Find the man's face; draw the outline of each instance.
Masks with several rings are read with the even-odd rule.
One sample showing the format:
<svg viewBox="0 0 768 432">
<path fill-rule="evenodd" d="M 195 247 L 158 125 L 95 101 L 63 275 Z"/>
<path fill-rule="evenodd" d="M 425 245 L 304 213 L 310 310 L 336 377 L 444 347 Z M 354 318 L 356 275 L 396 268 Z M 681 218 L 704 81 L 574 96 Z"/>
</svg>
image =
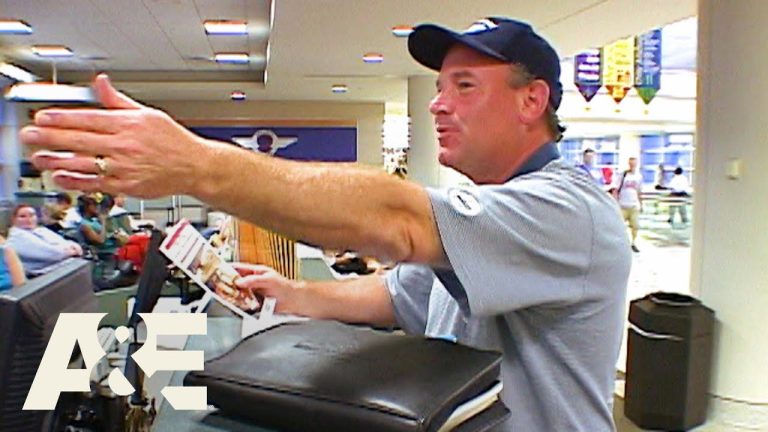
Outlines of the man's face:
<svg viewBox="0 0 768 432">
<path fill-rule="evenodd" d="M 508 141 L 509 133 L 520 125 L 516 115 L 518 111 L 515 95 L 518 90 L 511 88 L 508 84 L 511 72 L 510 65 L 483 55 L 458 43 L 447 54 L 442 65 L 437 82 L 437 94 L 430 104 L 430 111 L 434 116 L 439 148 L 438 160 L 441 164 L 458 170 L 471 178 L 475 178 L 482 174 L 505 147 L 508 149 L 513 144 Z"/>
<path fill-rule="evenodd" d="M 593 165 L 594 159 L 594 152 L 588 151 L 583 153 L 583 163 L 586 165 Z"/>
<path fill-rule="evenodd" d="M 637 159 L 635 158 L 629 158 L 628 162 L 630 171 L 634 171 L 637 165 Z"/>
</svg>

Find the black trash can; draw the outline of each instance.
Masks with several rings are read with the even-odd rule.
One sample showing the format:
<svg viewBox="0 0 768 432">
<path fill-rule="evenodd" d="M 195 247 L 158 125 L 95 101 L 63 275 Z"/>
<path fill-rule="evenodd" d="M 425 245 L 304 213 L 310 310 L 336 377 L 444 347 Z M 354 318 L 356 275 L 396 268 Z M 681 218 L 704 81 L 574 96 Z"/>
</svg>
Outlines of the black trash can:
<svg viewBox="0 0 768 432">
<path fill-rule="evenodd" d="M 624 414 L 641 428 L 674 431 L 686 431 L 705 422 L 707 414 L 714 327 L 714 312 L 693 297 L 673 293 L 657 292 L 630 303 Z"/>
</svg>

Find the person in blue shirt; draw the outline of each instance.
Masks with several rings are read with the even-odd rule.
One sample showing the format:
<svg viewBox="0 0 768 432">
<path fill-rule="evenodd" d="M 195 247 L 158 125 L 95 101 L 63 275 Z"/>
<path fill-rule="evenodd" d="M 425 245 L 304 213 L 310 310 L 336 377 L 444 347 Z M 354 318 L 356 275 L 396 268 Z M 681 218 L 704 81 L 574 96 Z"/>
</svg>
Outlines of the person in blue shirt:
<svg viewBox="0 0 768 432">
<path fill-rule="evenodd" d="M 2 254 L 3 259 L 0 259 L 0 291 L 4 291 L 22 284 L 26 282 L 26 278 L 23 266 L 19 258 L 14 249 L 8 246 L 5 239 L 0 235 L 0 251 Z"/>
<path fill-rule="evenodd" d="M 594 167 L 595 150 L 588 148 L 583 151 L 582 156 L 582 163 L 577 166 L 592 178 L 596 183 L 600 185 L 604 184 L 603 176 Z"/>
<path fill-rule="evenodd" d="M 27 204 L 19 204 L 12 213 L 12 226 L 9 231 L 9 235 L 7 244 L 15 250 L 29 275 L 39 275 L 45 273 L 58 263 L 70 257 L 82 256 L 82 248 L 77 243 L 67 240 L 50 229 L 38 225 L 38 220 L 35 208 Z"/>
</svg>

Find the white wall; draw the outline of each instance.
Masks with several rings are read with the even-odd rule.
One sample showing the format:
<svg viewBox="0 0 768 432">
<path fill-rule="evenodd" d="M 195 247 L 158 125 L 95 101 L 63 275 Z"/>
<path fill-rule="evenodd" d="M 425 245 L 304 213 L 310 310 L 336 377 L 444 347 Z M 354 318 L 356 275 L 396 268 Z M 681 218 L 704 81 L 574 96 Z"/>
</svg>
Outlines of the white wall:
<svg viewBox="0 0 768 432">
<path fill-rule="evenodd" d="M 768 325 L 768 212 L 766 167 L 768 163 L 768 106 L 768 81 L 763 73 L 768 69 L 768 57 L 760 48 L 768 38 L 768 2 L 761 0 L 743 0 L 736 2 L 700 0 L 699 49 L 699 68 L 700 72 L 696 164 L 699 175 L 695 177 L 696 198 L 692 261 L 692 291 L 699 294 L 705 303 L 716 310 L 719 325 L 712 390 L 716 395 L 754 404 L 750 417 L 742 417 L 744 424 L 761 425 L 753 430 L 768 430 L 768 337 L 765 332 Z M 726 166 L 731 159 L 743 161 L 742 177 L 735 181 L 726 177 Z"/>
</svg>

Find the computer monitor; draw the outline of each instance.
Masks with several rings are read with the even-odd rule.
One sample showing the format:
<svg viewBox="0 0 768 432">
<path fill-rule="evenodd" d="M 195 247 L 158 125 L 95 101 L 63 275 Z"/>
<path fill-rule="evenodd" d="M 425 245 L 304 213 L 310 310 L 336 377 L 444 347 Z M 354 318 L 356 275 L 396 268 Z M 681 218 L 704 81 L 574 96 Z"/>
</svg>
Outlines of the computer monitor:
<svg viewBox="0 0 768 432">
<path fill-rule="evenodd" d="M 169 273 L 168 269 L 169 261 L 160 251 L 159 247 L 165 235 L 158 230 L 152 230 L 151 236 L 142 267 L 142 271 L 138 283 L 136 298 L 133 310 L 129 319 L 128 326 L 134 329 L 140 320 L 139 313 L 148 313 L 152 311 L 159 299 L 164 283 L 168 277 Z"/>
<path fill-rule="evenodd" d="M 49 273 L 30 280 L 23 285 L 0 293 L 0 429 L 4 432 L 25 432 L 41 430 L 46 419 L 51 413 L 47 411 L 22 410 L 25 401 L 60 313 L 74 313 L 97 312 L 97 302 L 92 288 L 90 262 L 79 259 L 70 259 Z"/>
</svg>

